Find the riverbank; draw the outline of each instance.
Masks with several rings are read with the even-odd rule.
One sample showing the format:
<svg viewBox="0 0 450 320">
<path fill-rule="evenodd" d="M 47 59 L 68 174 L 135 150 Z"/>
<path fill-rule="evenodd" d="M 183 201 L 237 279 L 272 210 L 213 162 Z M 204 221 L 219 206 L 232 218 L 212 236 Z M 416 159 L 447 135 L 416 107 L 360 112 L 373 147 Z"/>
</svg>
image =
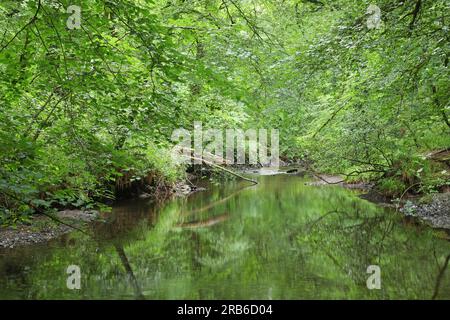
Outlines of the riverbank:
<svg viewBox="0 0 450 320">
<path fill-rule="evenodd" d="M 101 212 L 94 210 L 63 210 L 56 212 L 53 219 L 49 216 L 38 214 L 32 215 L 27 223 L 22 223 L 14 227 L 0 227 L 0 248 L 8 249 L 42 243 L 58 238 L 73 231 L 86 228 L 89 224 L 99 220 L 107 218 L 107 213 L 102 214 Z M 165 199 L 171 196 L 178 197 L 183 197 L 202 189 L 182 181 L 176 183 L 170 193 L 164 195 Z M 137 197 L 151 199 L 157 195 L 142 193 Z"/>
<path fill-rule="evenodd" d="M 7 248 L 11 249 L 16 247 L 36 244 L 45 242 L 59 237 L 76 229 L 73 228 L 82 228 L 88 223 L 97 220 L 100 214 L 96 211 L 68 210 L 56 212 L 55 217 L 62 222 L 55 221 L 49 217 L 40 214 L 34 215 L 30 218 L 30 222 L 16 226 L 16 228 L 10 227 L 4 228 L 0 228 L 0 248 Z"/>
<path fill-rule="evenodd" d="M 73 264 L 79 266 L 82 274 L 82 294 L 85 299 L 171 299 L 204 298 L 205 289 L 208 297 L 236 299 L 251 297 L 266 299 L 308 299 L 343 298 L 374 299 L 378 293 L 380 299 L 427 298 L 434 296 L 444 300 L 450 297 L 447 277 L 440 281 L 440 290 L 435 290 L 439 273 L 450 251 L 450 244 L 442 232 L 436 232 L 425 226 L 419 226 L 409 219 L 401 220 L 399 215 L 356 197 L 359 192 L 347 190 L 341 187 L 307 186 L 312 179 L 291 174 L 257 175 L 258 184 L 228 180 L 206 185 L 207 190 L 184 198 L 173 198 L 160 205 L 146 199 L 125 200 L 116 204 L 109 224 L 95 222 L 87 228 L 94 237 L 82 236 L 77 232 L 40 245 L 4 250 L 0 250 L 0 297 L 11 299 L 23 298 L 36 299 L 80 299 L 80 291 L 66 289 L 66 269 Z M 374 261 L 382 267 L 384 284 L 396 284 L 384 293 L 379 290 L 367 290 L 365 283 L 367 278 L 366 267 Z M 272 270 L 282 270 L 283 276 L 276 274 Z M 304 266 L 299 280 L 299 265 Z"/>
<path fill-rule="evenodd" d="M 341 177 L 321 174 L 314 177 L 316 179 L 308 185 L 316 186 L 337 185 L 345 188 L 362 190 L 363 192 L 360 197 L 381 206 L 399 209 L 405 216 L 417 218 L 420 221 L 429 225 L 433 228 L 450 230 L 450 192 L 438 193 L 420 196 L 404 196 L 401 201 L 391 197 L 386 196 L 380 193 L 374 188 L 375 184 L 362 182 L 356 183 L 346 183 Z"/>
<path fill-rule="evenodd" d="M 427 196 L 415 201 L 407 201 L 406 204 L 399 210 L 407 216 L 415 217 L 435 228 L 450 230 L 450 193 L 448 192 L 446 193 L 440 193 Z"/>
<path fill-rule="evenodd" d="M 381 206 L 395 208 L 407 216 L 416 218 L 434 228 L 450 230 L 450 193 L 435 194 L 422 197 L 406 197 L 400 202 L 395 202 L 395 199 L 382 195 L 374 189 L 374 183 L 347 183 L 342 177 L 322 174 L 312 175 L 313 181 L 306 183 L 311 186 L 339 186 L 349 189 L 355 189 L 363 191 L 359 197 Z M 57 238 L 78 228 L 82 229 L 88 224 L 102 218 L 102 214 L 97 211 L 69 210 L 58 211 L 55 216 L 60 222 L 43 215 L 33 215 L 29 224 L 22 224 L 16 227 L 0 228 L 0 248 L 12 248 L 41 243 Z M 285 174 L 303 176 L 309 172 L 297 166 L 274 170 L 267 168 L 239 168 L 243 172 L 261 175 L 272 175 Z M 176 182 L 170 193 L 164 197 L 183 197 L 205 189 L 196 186 L 188 180 Z M 151 194 L 141 193 L 136 197 L 148 199 L 156 196 Z"/>
</svg>

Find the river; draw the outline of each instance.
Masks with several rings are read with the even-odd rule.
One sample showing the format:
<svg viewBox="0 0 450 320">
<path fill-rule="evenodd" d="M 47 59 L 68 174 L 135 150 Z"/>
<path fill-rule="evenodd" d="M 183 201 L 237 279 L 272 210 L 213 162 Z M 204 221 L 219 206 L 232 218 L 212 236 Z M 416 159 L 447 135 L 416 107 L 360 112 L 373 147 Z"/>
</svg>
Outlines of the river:
<svg viewBox="0 0 450 320">
<path fill-rule="evenodd" d="M 445 259 L 450 253 L 450 242 L 444 239 L 443 233 L 406 219 L 394 210 L 376 205 L 358 197 L 358 192 L 337 186 L 308 186 L 308 179 L 293 175 L 255 176 L 259 183 L 253 186 L 245 181 L 232 181 L 219 185 L 209 185 L 207 190 L 195 193 L 185 198 L 175 198 L 160 204 L 140 199 L 117 204 L 107 218 L 107 223 L 98 222 L 90 226 L 87 234 L 73 232 L 47 244 L 0 251 L 0 299 L 293 299 L 429 299 L 434 296 L 439 299 L 450 299 L 450 271 L 443 268 Z M 67 272 L 69 266 L 79 267 L 80 289 L 72 287 L 77 283 Z"/>
</svg>

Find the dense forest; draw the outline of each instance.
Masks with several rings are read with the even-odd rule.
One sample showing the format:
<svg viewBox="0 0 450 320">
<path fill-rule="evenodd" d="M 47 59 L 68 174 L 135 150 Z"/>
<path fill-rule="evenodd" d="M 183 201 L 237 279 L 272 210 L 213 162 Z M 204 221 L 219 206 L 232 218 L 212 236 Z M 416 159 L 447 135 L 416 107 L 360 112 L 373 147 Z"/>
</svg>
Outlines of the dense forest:
<svg viewBox="0 0 450 320">
<path fill-rule="evenodd" d="M 450 147 L 449 62 L 449 35 L 450 3 L 444 0 L 366 1 L 334 0 L 87 0 L 1 0 L 0 10 L 0 225 L 12 225 L 27 221 L 32 214 L 66 207 L 106 209 L 119 191 L 136 181 L 145 180 L 156 192 L 184 179 L 186 167 L 175 163 L 170 155 L 172 132 L 178 128 L 192 129 L 196 120 L 206 128 L 275 128 L 279 130 L 281 160 L 301 162 L 310 171 L 341 175 L 349 182 L 373 181 L 380 193 L 397 198 L 407 192 L 424 194 L 442 191 L 449 187 L 448 151 Z M 379 10 L 367 10 L 372 3 Z"/>
</svg>

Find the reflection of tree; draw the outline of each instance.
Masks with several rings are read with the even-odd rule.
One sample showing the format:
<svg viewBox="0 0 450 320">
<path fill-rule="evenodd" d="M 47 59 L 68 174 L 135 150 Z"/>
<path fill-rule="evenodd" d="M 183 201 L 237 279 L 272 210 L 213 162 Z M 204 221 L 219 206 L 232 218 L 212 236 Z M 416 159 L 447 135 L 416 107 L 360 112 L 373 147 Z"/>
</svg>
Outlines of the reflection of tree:
<svg viewBox="0 0 450 320">
<path fill-rule="evenodd" d="M 444 264 L 442 268 L 441 268 L 436 280 L 435 289 L 432 298 L 433 300 L 437 298 L 443 277 L 446 270 L 448 266 L 450 258 L 450 253 L 446 258 Z"/>
<path fill-rule="evenodd" d="M 367 278 L 366 270 L 368 265 L 375 264 L 383 265 L 384 261 L 391 263 L 391 259 L 396 259 L 391 255 L 396 253 L 394 248 L 402 246 L 402 239 L 399 241 L 395 240 L 396 235 L 393 228 L 395 218 L 375 208 L 365 207 L 361 207 L 359 203 L 350 203 L 345 206 L 345 210 L 336 209 L 327 212 L 306 225 L 304 233 L 309 234 L 313 244 L 319 254 L 321 253 L 328 257 L 342 274 L 351 279 L 358 285 L 365 286 L 365 282 Z M 398 275 L 400 270 L 393 272 Z"/>
<path fill-rule="evenodd" d="M 357 283 L 361 284 L 365 283 L 366 274 L 364 272 L 368 265 L 373 264 L 377 261 L 379 262 L 388 233 L 392 231 L 390 220 L 386 215 L 369 213 L 365 215 L 362 208 L 349 206 L 349 210 L 345 211 L 336 209 L 329 211 L 306 225 L 305 232 L 313 234 L 314 243 L 316 248 L 323 252 L 344 274 L 346 274 Z"/>
<path fill-rule="evenodd" d="M 130 264 L 124 250 L 122 246 L 118 244 L 115 244 L 115 248 L 126 271 L 129 279 L 134 287 L 135 295 L 137 299 L 145 299 L 144 295 L 143 295 L 138 282 L 134 274 Z"/>
<path fill-rule="evenodd" d="M 106 221 L 97 221 L 92 224 L 92 230 L 95 237 L 102 240 L 108 240 L 117 239 L 120 237 L 125 236 L 129 237 L 131 232 L 143 223 L 152 224 L 157 221 L 157 216 L 156 211 L 162 203 L 158 202 L 145 200 L 135 200 L 133 201 L 125 202 L 120 205 L 115 207 L 111 214 L 107 217 Z"/>
<path fill-rule="evenodd" d="M 186 233 L 190 234 L 192 270 L 200 271 L 202 268 L 202 263 L 205 264 L 205 259 L 203 259 L 203 246 L 210 247 L 212 244 L 207 245 L 208 241 L 202 239 L 202 234 L 198 233 L 195 229 L 204 228 L 208 228 L 218 224 L 227 220 L 230 218 L 230 214 L 226 211 L 219 214 L 215 214 L 216 209 L 219 209 L 220 205 L 226 204 L 231 199 L 238 195 L 244 190 L 253 186 L 245 186 L 239 188 L 227 196 L 221 198 L 199 208 L 186 212 L 182 211 L 182 217 L 184 221 L 188 217 L 194 217 L 200 213 L 206 213 L 206 218 L 202 217 L 193 221 L 178 223 L 175 227 L 185 229 L 190 229 L 191 231 Z M 209 254 L 205 252 L 205 257 L 209 257 Z M 222 247 L 220 251 L 222 251 Z"/>
<path fill-rule="evenodd" d="M 426 297 L 427 293 L 433 290 L 431 285 L 434 272 L 434 266 L 429 256 L 431 251 L 430 247 L 434 246 L 433 235 L 425 228 L 415 225 L 402 225 L 402 216 L 390 211 L 382 211 L 356 205 L 345 205 L 346 211 L 336 209 L 327 212 L 306 225 L 304 232 L 308 234 L 306 245 L 313 245 L 315 255 L 327 257 L 343 277 L 350 279 L 363 289 L 367 278 L 366 269 L 368 265 L 375 264 L 381 266 L 383 282 L 381 291 L 368 293 L 382 297 L 403 295 L 409 297 Z M 448 256 L 446 262 L 442 268 L 436 281 L 435 297 L 444 279 L 443 275 L 448 262 Z M 300 239 L 300 243 L 306 243 Z"/>
<path fill-rule="evenodd" d="M 191 233 L 191 242 L 193 254 L 191 255 L 192 257 L 192 264 L 193 270 L 201 270 L 202 265 L 199 262 L 201 255 L 202 257 L 201 244 L 200 237 L 197 232 L 193 231 Z"/>
</svg>

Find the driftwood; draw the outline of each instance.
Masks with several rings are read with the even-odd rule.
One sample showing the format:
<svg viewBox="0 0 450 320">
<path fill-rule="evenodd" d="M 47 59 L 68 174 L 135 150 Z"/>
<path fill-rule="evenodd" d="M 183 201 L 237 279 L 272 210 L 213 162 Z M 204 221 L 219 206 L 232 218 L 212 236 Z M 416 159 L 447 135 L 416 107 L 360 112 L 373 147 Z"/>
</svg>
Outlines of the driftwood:
<svg viewBox="0 0 450 320">
<path fill-rule="evenodd" d="M 204 162 L 206 164 L 224 171 L 230 174 L 240 178 L 246 181 L 248 181 L 254 184 L 258 184 L 258 182 L 257 181 L 243 176 L 239 174 L 225 168 L 212 162 L 207 161 L 207 160 L 195 157 L 190 157 L 195 160 L 200 160 Z"/>
<path fill-rule="evenodd" d="M 306 162 L 305 161 L 304 165 L 307 172 L 309 172 L 315 177 L 321 180 L 327 184 L 332 184 L 330 185 L 336 184 L 340 184 L 346 181 L 344 179 L 339 181 L 328 181 L 320 174 L 315 170 Z"/>
<path fill-rule="evenodd" d="M 433 161 L 442 162 L 450 161 L 450 148 L 445 149 L 437 150 L 436 150 L 426 154 L 426 158 Z"/>
<path fill-rule="evenodd" d="M 185 154 L 181 155 L 197 161 L 202 162 L 208 165 L 218 169 L 226 172 L 232 175 L 240 178 L 244 180 L 252 183 L 256 185 L 258 183 L 257 181 L 243 176 L 231 170 L 225 168 L 213 162 L 214 161 L 207 160 L 203 157 L 199 157 L 195 155 L 195 152 L 193 157 L 193 155 L 187 155 Z M 229 163 L 226 159 L 221 158 L 214 155 L 208 154 L 208 155 L 214 159 L 218 159 L 220 163 L 221 162 L 226 164 Z M 179 149 L 180 151 L 187 150 L 190 152 L 194 151 L 193 149 L 184 147 Z"/>
</svg>

